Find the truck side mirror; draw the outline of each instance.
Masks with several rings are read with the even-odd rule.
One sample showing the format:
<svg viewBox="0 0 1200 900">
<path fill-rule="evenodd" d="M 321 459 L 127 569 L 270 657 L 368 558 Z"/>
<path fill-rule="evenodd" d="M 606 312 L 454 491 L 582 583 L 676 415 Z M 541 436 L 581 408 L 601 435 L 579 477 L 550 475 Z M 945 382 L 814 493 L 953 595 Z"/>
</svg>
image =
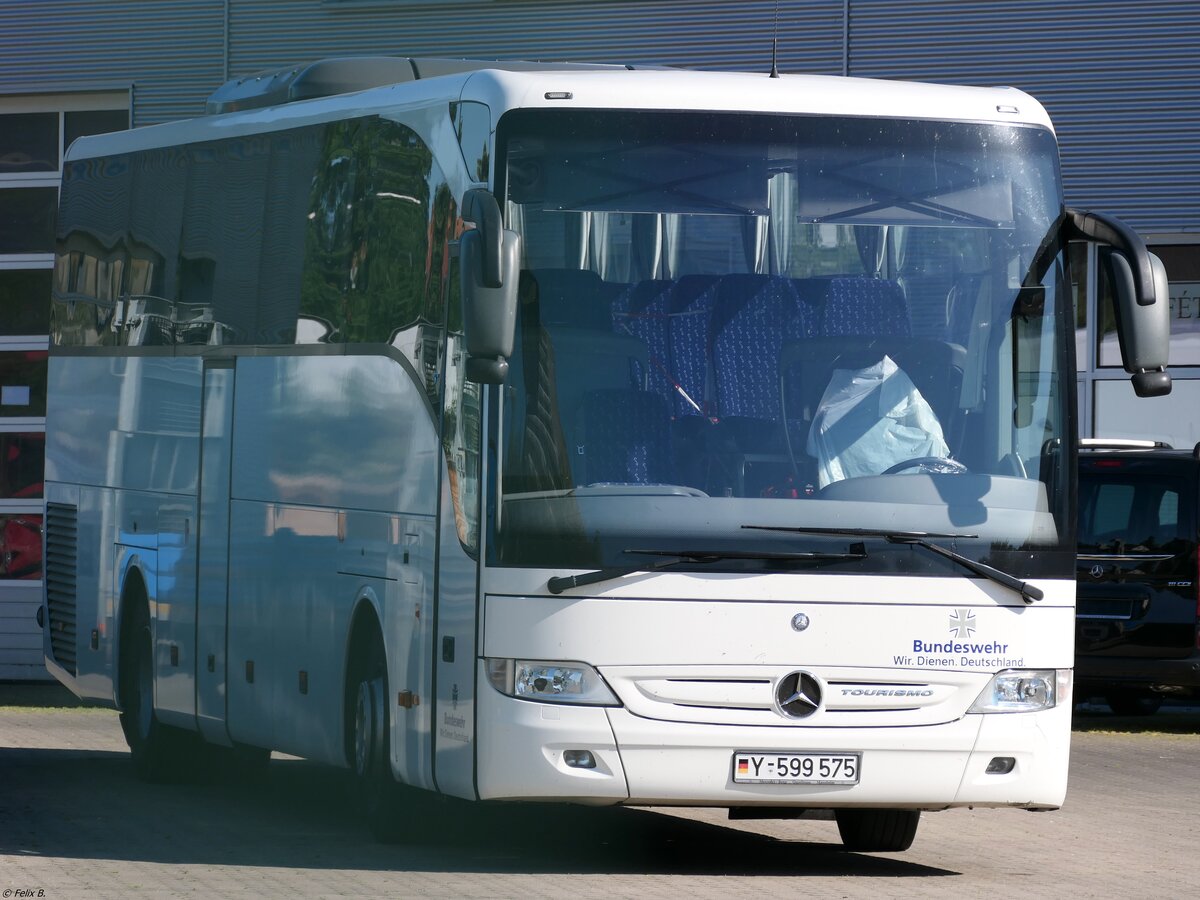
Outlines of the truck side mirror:
<svg viewBox="0 0 1200 900">
<path fill-rule="evenodd" d="M 1106 246 L 1100 252 L 1101 273 L 1110 278 L 1116 308 L 1118 337 L 1124 368 L 1130 374 L 1135 393 L 1140 397 L 1163 396 L 1171 392 L 1171 377 L 1166 371 L 1170 335 L 1169 290 L 1165 269 L 1159 259 L 1149 252 L 1140 236 L 1124 222 L 1104 214 L 1067 209 L 1065 213 L 1066 238 L 1080 238 Z"/>
<path fill-rule="evenodd" d="M 464 232 L 459 239 L 459 261 L 465 343 L 468 356 L 465 375 L 468 380 L 483 384 L 502 384 L 507 375 L 508 359 L 512 354 L 517 310 L 520 257 L 520 235 L 502 227 L 498 203 L 489 191 L 473 188 L 463 195 L 462 218 L 477 225 L 475 229 Z"/>
</svg>

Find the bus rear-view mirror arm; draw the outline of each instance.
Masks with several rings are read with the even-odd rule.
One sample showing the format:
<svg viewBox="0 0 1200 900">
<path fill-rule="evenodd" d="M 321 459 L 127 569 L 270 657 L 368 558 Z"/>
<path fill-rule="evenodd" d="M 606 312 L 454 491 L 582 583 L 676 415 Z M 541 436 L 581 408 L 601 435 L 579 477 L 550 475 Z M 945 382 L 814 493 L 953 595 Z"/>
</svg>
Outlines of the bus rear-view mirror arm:
<svg viewBox="0 0 1200 900">
<path fill-rule="evenodd" d="M 462 233 L 459 243 L 459 260 L 464 332 L 467 354 L 466 379 L 483 384 L 500 384 L 505 380 L 514 343 L 520 260 L 520 236 L 515 232 L 503 228 L 497 202 L 489 190 L 474 189 L 464 192 L 461 217 L 477 227 Z"/>
<path fill-rule="evenodd" d="M 1111 281 L 1115 301 L 1118 337 L 1124 369 L 1130 374 L 1135 393 L 1140 397 L 1163 396 L 1171 392 L 1171 378 L 1167 371 L 1170 329 L 1168 280 L 1164 266 L 1147 248 L 1140 236 L 1126 224 L 1104 214 L 1067 209 L 1066 239 L 1079 238 L 1106 245 L 1100 252 L 1100 265 Z"/>
</svg>

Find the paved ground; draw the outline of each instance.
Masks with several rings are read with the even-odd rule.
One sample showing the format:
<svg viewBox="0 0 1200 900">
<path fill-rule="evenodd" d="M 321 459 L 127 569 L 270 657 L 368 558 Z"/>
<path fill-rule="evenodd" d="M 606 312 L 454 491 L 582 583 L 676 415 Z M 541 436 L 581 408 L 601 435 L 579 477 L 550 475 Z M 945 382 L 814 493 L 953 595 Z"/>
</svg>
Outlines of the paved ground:
<svg viewBox="0 0 1200 900">
<path fill-rule="evenodd" d="M 839 851 L 832 822 L 729 822 L 715 809 L 683 812 L 458 805 L 423 812 L 424 834 L 406 845 L 374 845 L 355 819 L 344 774 L 292 759 L 273 759 L 265 779 L 249 784 L 230 782 L 150 787 L 134 781 L 115 714 L 103 710 L 0 706 L 0 897 L 87 898 L 257 896 L 642 898 L 925 897 L 981 898 L 1170 897 L 1200 896 L 1196 843 L 1200 825 L 1200 710 L 1161 715 L 1152 721 L 1179 733 L 1127 733 L 1096 730 L 1129 724 L 1098 713 L 1081 718 L 1074 739 L 1072 781 L 1067 804 L 1060 812 L 1036 814 L 1013 810 L 957 811 L 925 815 L 913 849 L 903 854 L 850 854 Z"/>
</svg>

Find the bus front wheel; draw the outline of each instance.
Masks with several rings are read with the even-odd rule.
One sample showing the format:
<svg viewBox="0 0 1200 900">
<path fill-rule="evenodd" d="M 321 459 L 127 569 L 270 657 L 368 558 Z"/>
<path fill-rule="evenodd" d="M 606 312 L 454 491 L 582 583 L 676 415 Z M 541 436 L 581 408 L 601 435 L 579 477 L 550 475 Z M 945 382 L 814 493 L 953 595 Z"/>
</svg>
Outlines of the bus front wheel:
<svg viewBox="0 0 1200 900">
<path fill-rule="evenodd" d="M 386 666 L 381 648 L 376 647 L 355 681 L 353 689 L 352 738 L 352 760 L 361 809 L 370 831 L 376 840 L 387 843 L 396 842 L 403 837 L 399 812 L 399 788 L 392 775 L 390 761 L 389 722 L 387 704 Z"/>
<path fill-rule="evenodd" d="M 839 809 L 834 813 L 845 850 L 861 852 L 897 852 L 909 849 L 912 845 L 919 822 L 920 810 L 886 809 Z"/>
<path fill-rule="evenodd" d="M 122 633 L 119 677 L 121 708 L 120 723 L 130 750 L 135 771 L 140 779 L 151 782 L 164 782 L 183 775 L 182 768 L 186 767 L 184 733 L 159 723 L 154 710 L 154 666 L 153 643 L 148 612 L 143 598 L 135 598 L 130 613 L 131 617 Z"/>
</svg>

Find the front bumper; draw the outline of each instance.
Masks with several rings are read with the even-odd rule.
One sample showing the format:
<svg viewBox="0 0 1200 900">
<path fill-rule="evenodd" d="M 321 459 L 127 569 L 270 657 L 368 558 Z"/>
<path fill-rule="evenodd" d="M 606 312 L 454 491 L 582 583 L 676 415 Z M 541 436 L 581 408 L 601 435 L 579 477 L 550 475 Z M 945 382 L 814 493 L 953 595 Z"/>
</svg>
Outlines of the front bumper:
<svg viewBox="0 0 1200 900">
<path fill-rule="evenodd" d="M 1065 795 L 1070 729 L 1070 706 L 1065 704 L 1042 712 L 963 716 L 950 723 L 912 727 L 864 728 L 755 727 L 672 722 L 639 717 L 625 709 L 544 704 L 505 697 L 484 684 L 478 697 L 478 788 L 481 799 L 555 800 L 597 804 L 666 805 L 731 807 L 770 806 L 833 808 L 846 806 L 939 809 L 960 806 L 1058 808 Z M 854 786 L 737 784 L 733 782 L 732 756 L 738 750 L 793 751 L 856 751 L 862 754 L 860 783 Z M 564 750 L 591 750 L 596 768 L 573 768 L 565 762 Z M 986 774 L 987 765 L 997 756 L 1012 757 L 1016 763 L 1008 774 Z"/>
</svg>

